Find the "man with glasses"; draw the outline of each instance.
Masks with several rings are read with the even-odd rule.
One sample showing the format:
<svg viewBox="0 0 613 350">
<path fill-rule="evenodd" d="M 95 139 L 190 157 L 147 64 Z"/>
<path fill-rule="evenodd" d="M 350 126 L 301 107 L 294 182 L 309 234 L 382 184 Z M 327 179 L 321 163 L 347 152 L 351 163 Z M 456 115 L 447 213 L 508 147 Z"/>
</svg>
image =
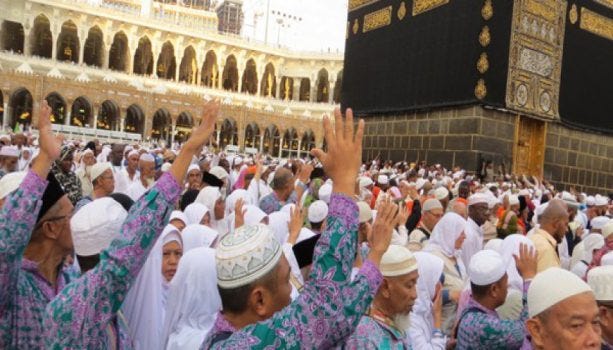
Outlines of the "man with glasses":
<svg viewBox="0 0 613 350">
<path fill-rule="evenodd" d="M 51 109 L 45 100 L 41 105 L 38 121 L 40 152 L 34 160 L 30 169 L 18 189 L 7 196 L 6 201 L 0 212 L 0 349 L 31 349 L 44 347 L 43 317 L 46 306 L 65 285 L 69 283 L 73 275 L 72 270 L 63 266 L 64 258 L 71 253 L 73 248 L 70 226 L 70 219 L 73 209 L 73 205 L 53 175 L 49 171 L 54 161 L 60 157 L 61 140 L 53 135 L 50 121 Z"/>
<path fill-rule="evenodd" d="M 408 245 L 409 250 L 414 251 L 420 251 L 425 247 L 435 226 L 444 214 L 444 208 L 439 200 L 432 198 L 425 201 L 423 205 L 421 220 L 415 229 L 410 233 Z"/>
<path fill-rule="evenodd" d="M 489 197 L 481 193 L 476 193 L 468 198 L 468 218 L 465 232 L 466 238 L 462 246 L 462 259 L 465 265 L 469 267 L 470 261 L 475 254 L 483 249 L 484 233 L 481 227 L 487 220 L 490 214 L 488 203 Z"/>
</svg>

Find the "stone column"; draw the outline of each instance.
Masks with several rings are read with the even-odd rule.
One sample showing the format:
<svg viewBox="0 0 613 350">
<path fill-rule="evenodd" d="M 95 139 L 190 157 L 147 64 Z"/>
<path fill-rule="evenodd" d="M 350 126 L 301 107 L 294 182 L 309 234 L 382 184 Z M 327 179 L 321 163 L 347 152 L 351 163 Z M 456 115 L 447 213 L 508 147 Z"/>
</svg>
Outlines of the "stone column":
<svg viewBox="0 0 613 350">
<path fill-rule="evenodd" d="M 57 30 L 55 31 L 52 30 L 52 60 L 55 61 L 57 60 L 57 49 L 59 33 Z"/>
<path fill-rule="evenodd" d="M 89 125 L 95 130 L 97 130 L 97 123 L 99 115 L 100 109 L 102 108 L 98 107 L 93 107 L 93 126 Z"/>
<path fill-rule="evenodd" d="M 328 85 L 329 85 L 328 90 L 328 103 L 333 104 L 334 102 L 334 89 L 335 81 L 331 80 L 329 80 Z"/>
<path fill-rule="evenodd" d="M 65 115 L 64 121 L 64 125 L 68 126 L 70 125 L 71 111 L 67 111 Z"/>
<path fill-rule="evenodd" d="M 280 144 L 278 158 L 281 158 L 283 151 L 283 141 L 284 139 L 283 134 L 282 134 L 279 139 Z M 274 150 L 274 147 L 273 148 Z"/>
<path fill-rule="evenodd" d="M 298 139 L 298 146 L 297 153 L 297 157 L 300 158 L 301 154 L 301 139 Z"/>
<path fill-rule="evenodd" d="M 173 145 L 175 140 L 176 126 L 176 121 L 173 120 L 172 122 L 171 129 L 171 145 Z"/>
<path fill-rule="evenodd" d="M 237 92 L 242 92 L 242 85 L 243 77 L 245 73 L 245 70 L 246 64 L 241 64 L 241 65 L 237 67 L 238 73 L 238 88 Z"/>
<path fill-rule="evenodd" d="M 275 79 L 276 83 L 276 88 L 273 92 L 274 96 L 271 96 L 276 99 L 280 99 L 282 89 L 281 84 L 281 79 L 280 77 L 276 77 Z"/>
<path fill-rule="evenodd" d="M 8 120 L 10 117 L 8 102 L 4 102 L 3 105 L 3 113 L 2 128 L 3 133 L 4 131 L 4 130 L 8 124 Z"/>
<path fill-rule="evenodd" d="M 80 39 L 79 42 L 80 42 L 79 57 L 78 63 L 81 65 L 83 64 L 84 60 L 84 51 L 85 43 L 86 39 Z"/>
<path fill-rule="evenodd" d="M 31 56 L 30 37 L 30 30 L 25 30 L 24 28 L 24 45 L 23 52 L 24 56 L 28 57 Z"/>
<path fill-rule="evenodd" d="M 218 86 L 217 88 L 221 90 L 222 88 L 223 90 L 223 73 L 225 68 L 225 64 L 220 64 L 218 65 L 218 69 L 217 80 Z"/>
<path fill-rule="evenodd" d="M 221 131 L 219 130 L 217 130 L 216 133 L 216 139 L 217 147 L 220 147 L 220 135 Z"/>
<path fill-rule="evenodd" d="M 299 101 L 300 97 L 300 87 L 301 79 L 297 78 L 293 78 L 293 83 L 292 100 L 295 101 Z"/>
<path fill-rule="evenodd" d="M 261 155 L 263 152 L 264 135 L 264 132 L 261 132 L 260 135 L 259 152 Z"/>
<path fill-rule="evenodd" d="M 102 52 L 103 57 L 102 68 L 105 69 L 109 69 L 109 62 L 110 46 L 105 43 L 103 45 L 103 54 Z"/>
<path fill-rule="evenodd" d="M 119 124 L 120 129 L 119 130 L 120 132 L 124 132 L 125 119 L 124 117 L 120 117 L 120 126 Z"/>
</svg>

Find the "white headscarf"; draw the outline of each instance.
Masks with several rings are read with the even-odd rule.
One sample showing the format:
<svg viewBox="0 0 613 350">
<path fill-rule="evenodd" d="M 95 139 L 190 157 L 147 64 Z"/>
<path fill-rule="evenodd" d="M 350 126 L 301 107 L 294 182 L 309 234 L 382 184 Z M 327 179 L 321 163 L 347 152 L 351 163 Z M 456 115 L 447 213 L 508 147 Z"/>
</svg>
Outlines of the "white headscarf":
<svg viewBox="0 0 613 350">
<path fill-rule="evenodd" d="M 27 147 L 23 147 L 21 153 L 20 157 L 18 160 L 18 171 L 27 171 L 31 162 L 33 158 L 33 153 L 31 149 Z M 27 160 L 23 158 L 23 152 L 25 152 L 25 151 L 29 152 L 30 156 Z"/>
<path fill-rule="evenodd" d="M 251 197 L 247 191 L 243 189 L 237 189 L 230 194 L 226 199 L 225 217 L 229 217 L 230 214 L 234 212 L 234 208 L 237 200 L 242 198 L 244 202 L 244 205 L 249 205 L 253 204 L 250 199 Z"/>
<path fill-rule="evenodd" d="M 446 257 L 459 257 L 455 248 L 455 243 L 456 241 L 464 230 L 466 225 L 466 221 L 463 217 L 453 212 L 447 212 L 435 226 L 425 251 L 433 251 L 437 246 Z"/>
<path fill-rule="evenodd" d="M 507 272 L 509 288 L 514 289 L 523 293 L 523 279 L 518 273 L 513 255 L 519 255 L 520 244 L 525 244 L 534 249 L 534 245 L 530 239 L 520 234 L 513 234 L 506 237 L 503 241 L 500 252 L 503 259 L 503 263 L 507 266 Z"/>
<path fill-rule="evenodd" d="M 203 204 L 194 202 L 186 207 L 184 211 L 185 216 L 186 216 L 188 221 L 188 225 L 196 224 L 200 224 L 203 218 L 210 210 Z"/>
<path fill-rule="evenodd" d="M 583 259 L 588 265 L 592 263 L 593 257 L 593 250 L 602 248 L 605 243 L 604 237 L 601 234 L 595 233 L 590 234 L 583 238 L 584 246 L 584 251 Z"/>
<path fill-rule="evenodd" d="M 248 205 L 244 208 L 246 209 L 245 216 L 245 224 L 248 225 L 256 225 L 260 223 L 263 219 L 267 217 L 267 214 L 260 209 L 259 207 L 252 205 Z"/>
<path fill-rule="evenodd" d="M 434 321 L 432 313 L 433 304 L 432 300 L 435 296 L 437 283 L 439 282 L 444 269 L 444 263 L 442 259 L 432 254 L 423 252 L 416 252 L 414 255 L 418 264 L 419 277 L 417 283 L 417 299 L 410 315 L 411 323 L 408 333 L 411 343 L 415 346 L 424 342 L 429 342 L 431 334 L 434 329 Z"/>
<path fill-rule="evenodd" d="M 198 224 L 192 224 L 185 227 L 181 234 L 183 242 L 183 252 L 186 253 L 191 250 L 196 248 L 203 247 L 211 247 L 220 233 L 206 226 Z"/>
<path fill-rule="evenodd" d="M 162 273 L 163 248 L 165 244 L 174 241 L 182 243 L 179 231 L 172 225 L 167 225 L 150 252 L 144 265 L 137 277 L 134 284 L 130 289 L 123 304 L 122 309 L 128 324 L 134 344 L 136 350 L 160 349 L 162 340 L 162 328 L 164 324 L 165 306 L 167 290 L 169 285 L 165 280 Z"/>
<path fill-rule="evenodd" d="M 221 232 L 227 229 L 227 224 L 224 218 L 217 220 L 215 217 L 215 205 L 217 201 L 221 198 L 221 190 L 217 187 L 207 186 L 200 191 L 195 201 L 195 202 L 200 203 L 206 206 L 211 214 L 210 217 L 210 226 L 216 230 L 222 235 L 228 232 Z"/>
<path fill-rule="evenodd" d="M 288 224 L 290 221 L 290 216 L 287 212 L 274 212 L 268 215 L 269 219 L 269 226 L 274 233 L 276 237 L 280 244 L 284 244 L 287 240 L 289 235 L 289 229 Z"/>
<path fill-rule="evenodd" d="M 171 282 L 166 310 L 166 318 L 164 323 L 163 334 L 164 350 L 198 350 L 214 323 L 216 314 L 221 308 L 221 301 L 217 289 L 217 283 L 215 259 L 215 250 L 207 247 L 200 247 L 189 251 L 181 259 L 177 273 Z"/>
</svg>

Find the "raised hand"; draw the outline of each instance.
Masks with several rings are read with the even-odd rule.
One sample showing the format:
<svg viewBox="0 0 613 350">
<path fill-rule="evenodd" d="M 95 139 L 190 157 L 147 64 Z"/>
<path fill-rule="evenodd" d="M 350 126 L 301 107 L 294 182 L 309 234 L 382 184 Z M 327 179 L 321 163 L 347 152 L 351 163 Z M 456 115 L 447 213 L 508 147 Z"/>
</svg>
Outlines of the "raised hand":
<svg viewBox="0 0 613 350">
<path fill-rule="evenodd" d="M 382 256 L 387 250 L 390 244 L 393 230 L 398 219 L 398 206 L 389 200 L 385 200 L 380 203 L 378 209 L 377 216 L 373 225 L 368 241 L 371 249 L 367 258 L 378 266 Z"/>
<path fill-rule="evenodd" d="M 39 142 L 40 150 L 39 154 L 33 162 L 32 169 L 40 178 L 46 178 L 52 162 L 59 158 L 63 140 L 63 136 L 54 135 L 51 125 L 51 115 L 52 111 L 46 100 L 41 101 L 40 113 L 38 119 Z"/>
<path fill-rule="evenodd" d="M 355 183 L 361 163 L 362 155 L 362 141 L 364 129 L 364 121 L 360 120 L 358 124 L 357 130 L 354 130 L 353 113 L 351 109 L 346 109 L 346 117 L 344 121 L 340 109 L 336 108 L 334 112 L 334 116 L 335 122 L 333 127 L 330 120 L 326 115 L 323 121 L 325 139 L 328 146 L 328 152 L 318 149 L 312 149 L 311 154 L 319 159 L 323 166 L 326 173 L 333 181 L 333 186 L 334 192 L 342 193 L 351 196 L 355 194 Z"/>
<path fill-rule="evenodd" d="M 538 262 L 536 250 L 526 244 L 521 243 L 519 249 L 519 256 L 515 255 L 513 256 L 515 260 L 517 269 L 520 274 L 524 280 L 528 280 L 534 278 L 537 272 L 537 262 Z"/>
<path fill-rule="evenodd" d="M 303 225 L 304 220 L 302 208 L 298 205 L 294 205 L 290 210 L 290 220 L 288 224 L 289 234 L 288 241 L 291 245 L 295 244 L 297 240 Z"/>
<path fill-rule="evenodd" d="M 244 202 L 242 198 L 236 201 L 234 215 L 235 213 L 235 229 L 241 227 L 245 224 L 245 220 L 244 216 L 246 211 L 246 209 L 244 209 Z"/>
</svg>

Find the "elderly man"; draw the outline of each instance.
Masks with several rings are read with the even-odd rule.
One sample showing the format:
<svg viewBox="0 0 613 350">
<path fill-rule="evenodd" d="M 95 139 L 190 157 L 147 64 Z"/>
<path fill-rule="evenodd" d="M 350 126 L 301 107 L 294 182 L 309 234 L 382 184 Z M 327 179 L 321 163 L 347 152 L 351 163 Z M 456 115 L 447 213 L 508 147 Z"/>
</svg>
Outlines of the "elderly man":
<svg viewBox="0 0 613 350">
<path fill-rule="evenodd" d="M 0 151 L 0 178 L 9 173 L 17 171 L 18 169 L 19 150 L 13 146 L 1 146 Z"/>
<path fill-rule="evenodd" d="M 271 185 L 273 192 L 261 198 L 259 205 L 260 209 L 268 215 L 276 211 L 279 211 L 285 204 L 295 204 L 302 194 L 307 188 L 306 182 L 307 183 L 313 168 L 309 166 L 304 166 L 299 170 L 297 183 L 291 171 L 285 168 L 281 168 L 276 171 Z"/>
<path fill-rule="evenodd" d="M 344 345 L 345 349 L 411 349 L 405 332 L 409 327 L 409 315 L 417 297 L 417 291 L 416 286 L 418 277 L 417 262 L 414 256 L 406 247 L 391 244 L 381 259 L 380 269 L 384 279 L 366 315 L 362 316 L 359 324 L 353 334 L 349 337 Z"/>
<path fill-rule="evenodd" d="M 188 169 L 187 177 L 186 182 L 186 190 L 192 189 L 193 190 L 197 190 L 199 191 L 202 187 L 202 173 L 200 167 L 196 164 L 191 164 Z"/>
<path fill-rule="evenodd" d="M 457 349 L 518 349 L 522 346 L 526 333 L 524 323 L 528 317 L 527 294 L 531 279 L 536 275 L 537 261 L 535 252 L 527 246 L 522 243 L 517 261 L 517 270 L 524 280 L 523 293 L 523 308 L 519 320 L 502 320 L 495 310 L 504 304 L 507 296 L 508 288 L 508 278 L 502 256 L 497 252 L 490 250 L 482 250 L 474 255 L 468 268 L 468 272 L 472 294 L 466 307 L 459 318 L 457 336 Z"/>
<path fill-rule="evenodd" d="M 588 283 L 593 291 L 600 311 L 600 322 L 602 333 L 602 350 L 613 350 L 613 266 L 602 266 L 593 269 L 588 274 L 587 279 Z"/>
<path fill-rule="evenodd" d="M 72 275 L 71 270 L 63 266 L 64 257 L 72 252 L 72 242 L 69 221 L 73 207 L 56 180 L 49 172 L 51 165 L 60 155 L 61 140 L 53 137 L 50 120 L 51 110 L 46 101 L 42 101 L 38 124 L 40 151 L 18 189 L 10 194 L 0 212 L 0 281 L 0 349 L 39 349 L 44 347 L 43 315 L 45 307 L 56 294 L 60 290 L 70 281 Z"/>
<path fill-rule="evenodd" d="M 396 217 L 392 212 L 396 205 L 388 204 L 383 206 L 379 217 L 387 222 L 379 226 L 385 229 L 371 235 L 371 250 L 354 282 L 348 283 L 357 245 L 358 208 L 354 201 L 356 177 L 360 166 L 361 148 L 364 124 L 361 120 L 354 138 L 352 110 L 347 110 L 347 119 L 344 123 L 338 108 L 335 112 L 335 133 L 328 118 L 324 118 L 324 127 L 329 153 L 318 150 L 311 151 L 321 160 L 326 173 L 334 180 L 334 192 L 329 210 L 327 227 L 317 243 L 312 271 L 302 293 L 290 305 L 290 268 L 273 233 L 265 226 L 244 226 L 222 239 L 216 250 L 218 289 L 221 297 L 223 313 L 219 313 L 213 327 L 203 345 L 203 349 L 233 349 L 254 347 L 265 348 L 329 348 L 339 344 L 352 333 L 380 285 L 382 277 L 378 269 L 379 263 L 391 240 L 391 226 Z"/>
<path fill-rule="evenodd" d="M 134 201 L 138 200 L 143 194 L 153 186 L 155 179 L 155 158 L 151 154 L 147 153 L 143 153 L 140 157 L 139 162 L 139 174 L 140 172 L 139 180 L 132 184 L 128 189 L 126 194 Z"/>
<path fill-rule="evenodd" d="M 469 267 L 472 256 L 483 249 L 484 233 L 481 227 L 487 220 L 489 215 L 488 197 L 484 194 L 478 193 L 469 197 L 468 202 L 468 218 L 465 232 L 466 238 L 462 247 L 462 259 L 465 265 Z"/>
<path fill-rule="evenodd" d="M 409 236 L 408 247 L 412 251 L 421 251 L 425 246 L 430 237 L 432 231 L 444 213 L 442 204 L 436 199 L 432 198 L 425 201 L 423 205 L 421 220 L 416 229 L 411 232 Z"/>
<path fill-rule="evenodd" d="M 220 104 L 211 102 L 205 105 L 201 124 L 186 143 L 169 171 L 163 175 L 152 189 L 133 204 L 124 221 L 125 213 L 116 205 L 103 198 L 102 203 L 94 201 L 83 209 L 91 212 L 76 213 L 74 221 L 79 230 L 75 236 L 78 248 L 79 262 L 84 261 L 90 270 L 68 286 L 47 306 L 45 320 L 45 343 L 47 349 L 120 349 L 131 348 L 131 344 L 123 326 L 119 324 L 117 314 L 129 290 L 144 264 L 148 255 L 163 229 L 181 191 L 181 186 L 191 159 L 213 131 Z M 101 221 L 93 216 L 101 203 L 109 214 L 109 222 Z M 105 235 L 97 233 L 98 226 L 89 224 L 109 225 L 105 228 L 112 231 L 120 227 L 115 239 L 105 230 Z M 110 242 L 110 246 L 104 247 Z"/>
<path fill-rule="evenodd" d="M 127 165 L 122 170 L 122 174 L 126 181 L 126 187 L 124 191 L 128 188 L 134 183 L 139 181 L 140 175 L 139 170 L 138 172 L 139 158 L 140 156 L 138 150 L 131 150 L 127 156 Z"/>
<path fill-rule="evenodd" d="M 562 200 L 551 200 L 543 212 L 538 218 L 538 221 L 540 226 L 533 235 L 529 237 L 533 242 L 537 250 L 538 256 L 538 272 L 541 272 L 551 267 L 560 267 L 561 263 L 557 251 L 557 245 L 561 243 L 565 235 L 568 224 L 568 214 L 566 206 Z"/>
<path fill-rule="evenodd" d="M 601 328 L 599 322 L 599 311 L 594 294 L 589 285 L 569 271 L 556 267 L 552 267 L 536 275 L 528 290 L 528 302 L 529 318 L 526 323 L 526 327 L 529 334 L 523 345 L 522 350 L 534 349 L 538 350 L 601 349 Z"/>
<path fill-rule="evenodd" d="M 80 181 L 73 169 L 74 146 L 69 144 L 62 147 L 60 158 L 55 163 L 52 168 L 52 173 L 63 188 L 67 195 L 70 201 L 74 206 L 82 197 L 82 186 Z"/>
<path fill-rule="evenodd" d="M 93 190 L 90 196 L 85 196 L 79 201 L 75 207 L 75 211 L 79 210 L 83 206 L 99 198 L 102 198 L 110 195 L 114 191 L 115 183 L 111 163 L 105 162 L 107 163 L 97 163 L 91 167 L 91 179 L 93 186 Z"/>
</svg>

